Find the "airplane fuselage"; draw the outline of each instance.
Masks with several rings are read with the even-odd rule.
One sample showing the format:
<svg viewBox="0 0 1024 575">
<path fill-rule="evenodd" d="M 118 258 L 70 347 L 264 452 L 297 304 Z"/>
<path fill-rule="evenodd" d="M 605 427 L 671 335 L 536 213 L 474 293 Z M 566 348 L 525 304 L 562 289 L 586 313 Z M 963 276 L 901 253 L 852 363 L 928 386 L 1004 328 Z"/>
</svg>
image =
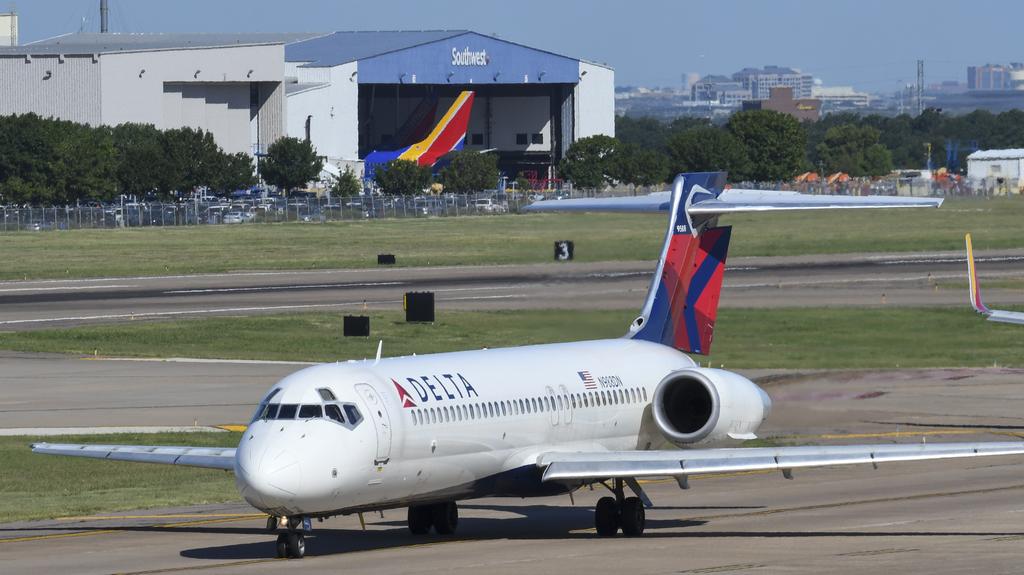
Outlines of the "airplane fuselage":
<svg viewBox="0 0 1024 575">
<path fill-rule="evenodd" d="M 293 373 L 274 386 L 269 403 L 314 413 L 313 405 L 353 406 L 358 410 L 341 422 L 326 416 L 273 418 L 256 415 L 236 451 L 236 478 L 241 493 L 253 506 L 275 515 L 325 515 L 485 496 L 537 496 L 563 492 L 576 486 L 543 482 L 535 464 L 537 453 L 552 451 L 597 451 L 663 448 L 665 439 L 655 429 L 650 408 L 657 384 L 671 372 L 696 366 L 688 356 L 669 347 L 640 340 L 615 339 L 415 356 L 369 361 L 318 365 Z M 754 432 L 762 416 L 743 414 L 737 420 L 747 427 L 739 431 Z M 702 444 L 726 439 L 720 435 L 709 437 Z M 325 390 L 337 401 L 324 401 Z"/>
</svg>

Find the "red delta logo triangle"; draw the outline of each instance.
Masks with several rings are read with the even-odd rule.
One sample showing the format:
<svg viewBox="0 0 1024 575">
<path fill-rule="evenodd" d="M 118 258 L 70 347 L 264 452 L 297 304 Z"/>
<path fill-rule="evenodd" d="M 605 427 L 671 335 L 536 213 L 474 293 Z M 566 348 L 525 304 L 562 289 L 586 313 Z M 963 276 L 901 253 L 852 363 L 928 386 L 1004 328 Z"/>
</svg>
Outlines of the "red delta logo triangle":
<svg viewBox="0 0 1024 575">
<path fill-rule="evenodd" d="M 417 407 L 411 396 L 396 380 L 392 379 L 392 381 L 396 388 L 398 392 L 399 398 L 402 402 L 402 407 L 405 408 Z"/>
</svg>

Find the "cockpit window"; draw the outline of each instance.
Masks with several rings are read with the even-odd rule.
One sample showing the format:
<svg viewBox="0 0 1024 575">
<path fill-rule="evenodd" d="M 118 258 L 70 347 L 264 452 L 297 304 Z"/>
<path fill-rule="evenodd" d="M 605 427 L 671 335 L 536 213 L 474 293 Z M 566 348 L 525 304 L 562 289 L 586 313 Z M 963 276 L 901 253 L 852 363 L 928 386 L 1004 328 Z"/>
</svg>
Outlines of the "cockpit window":
<svg viewBox="0 0 1024 575">
<path fill-rule="evenodd" d="M 362 420 L 362 416 L 356 406 L 351 404 L 345 404 L 344 407 L 345 412 L 350 423 L 354 426 L 358 424 Z"/>
<path fill-rule="evenodd" d="M 331 401 L 336 401 L 337 399 L 333 392 L 327 388 L 318 388 L 317 391 L 322 400 L 326 402 Z"/>
<path fill-rule="evenodd" d="M 318 418 L 322 417 L 322 410 L 320 405 L 302 405 L 299 410 L 298 415 L 299 419 L 305 419 Z"/>
<path fill-rule="evenodd" d="M 269 420 L 270 419 L 276 419 L 277 415 L 279 404 L 270 404 L 266 406 L 264 413 L 261 415 L 261 419 Z"/>
<path fill-rule="evenodd" d="M 294 404 L 281 404 L 276 419 L 294 419 L 298 408 L 298 406 Z"/>
<path fill-rule="evenodd" d="M 345 420 L 341 410 L 340 406 L 335 404 L 328 404 L 324 406 L 324 410 L 327 417 L 337 422 L 344 424 Z"/>
<path fill-rule="evenodd" d="M 268 405 L 271 399 L 280 392 L 280 388 L 274 388 L 258 406 L 250 422 L 250 424 L 258 419 L 265 418 Z"/>
</svg>

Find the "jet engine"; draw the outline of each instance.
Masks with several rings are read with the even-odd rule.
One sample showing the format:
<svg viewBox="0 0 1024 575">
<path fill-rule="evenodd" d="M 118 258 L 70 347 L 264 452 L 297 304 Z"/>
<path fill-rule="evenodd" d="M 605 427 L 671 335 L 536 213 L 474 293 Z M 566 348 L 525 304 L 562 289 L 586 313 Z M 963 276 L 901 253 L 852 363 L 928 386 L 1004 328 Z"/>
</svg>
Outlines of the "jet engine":
<svg viewBox="0 0 1024 575">
<path fill-rule="evenodd" d="M 679 446 L 710 442 L 727 438 L 741 439 L 754 438 L 753 434 L 771 411 L 771 400 L 763 390 L 751 381 L 735 373 L 723 370 L 706 368 L 690 368 L 672 372 L 659 383 L 653 396 L 652 409 L 655 422 L 662 434 L 670 441 Z"/>
</svg>

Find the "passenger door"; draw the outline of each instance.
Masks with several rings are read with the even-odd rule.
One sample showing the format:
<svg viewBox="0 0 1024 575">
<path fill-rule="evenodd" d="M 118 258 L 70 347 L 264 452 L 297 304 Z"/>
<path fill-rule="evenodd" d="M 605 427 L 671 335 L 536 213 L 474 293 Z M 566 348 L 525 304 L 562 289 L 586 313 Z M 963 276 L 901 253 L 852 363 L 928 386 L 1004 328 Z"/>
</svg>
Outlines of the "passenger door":
<svg viewBox="0 0 1024 575">
<path fill-rule="evenodd" d="M 366 403 L 369 414 L 369 418 L 375 428 L 377 441 L 377 447 L 374 465 L 384 465 L 389 461 L 392 438 L 392 430 L 390 420 L 385 403 L 375 389 L 367 384 L 358 384 L 354 387 Z"/>
</svg>

